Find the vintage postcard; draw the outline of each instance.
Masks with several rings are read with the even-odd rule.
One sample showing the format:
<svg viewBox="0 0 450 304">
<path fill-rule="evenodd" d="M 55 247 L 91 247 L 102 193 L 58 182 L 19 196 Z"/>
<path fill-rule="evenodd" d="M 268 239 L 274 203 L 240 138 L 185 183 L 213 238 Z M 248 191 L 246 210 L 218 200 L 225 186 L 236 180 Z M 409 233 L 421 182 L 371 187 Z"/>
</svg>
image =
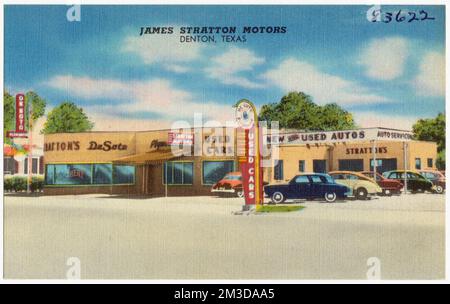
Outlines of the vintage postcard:
<svg viewBox="0 0 450 304">
<path fill-rule="evenodd" d="M 405 5 L 95 5 L 5 4 L 3 8 L 4 43 L 3 106 L 3 275 L 5 279 L 114 280 L 445 280 L 446 131 L 445 92 L 445 5 Z M 183 290 L 172 296 L 176 299 L 276 298 L 276 290 L 261 288 L 250 292 L 242 289 L 224 290 L 209 295 Z"/>
</svg>

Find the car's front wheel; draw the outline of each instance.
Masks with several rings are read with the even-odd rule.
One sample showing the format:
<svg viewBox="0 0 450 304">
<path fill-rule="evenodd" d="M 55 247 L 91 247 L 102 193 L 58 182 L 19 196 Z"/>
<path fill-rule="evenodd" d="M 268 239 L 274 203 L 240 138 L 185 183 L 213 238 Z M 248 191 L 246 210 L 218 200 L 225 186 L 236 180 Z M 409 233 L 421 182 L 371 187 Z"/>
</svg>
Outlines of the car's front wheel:
<svg viewBox="0 0 450 304">
<path fill-rule="evenodd" d="M 366 200 L 368 196 L 368 192 L 366 188 L 361 187 L 356 190 L 356 198 L 360 200 Z"/>
<path fill-rule="evenodd" d="M 386 196 L 392 196 L 392 191 L 389 189 L 383 189 L 383 195 Z"/>
<path fill-rule="evenodd" d="M 444 188 L 442 186 L 438 185 L 435 187 L 435 192 L 438 194 L 442 194 L 444 192 Z"/>
<path fill-rule="evenodd" d="M 272 194 L 271 199 L 272 203 L 277 204 L 283 203 L 285 201 L 285 197 L 284 197 L 283 193 L 277 191 Z"/>
<path fill-rule="evenodd" d="M 236 192 L 235 191 L 237 197 L 240 198 L 244 197 L 244 193 L 243 189 L 237 189 Z"/>
<path fill-rule="evenodd" d="M 337 200 L 337 196 L 336 193 L 332 192 L 329 192 L 325 193 L 324 197 L 326 202 L 331 203 L 335 202 Z"/>
</svg>

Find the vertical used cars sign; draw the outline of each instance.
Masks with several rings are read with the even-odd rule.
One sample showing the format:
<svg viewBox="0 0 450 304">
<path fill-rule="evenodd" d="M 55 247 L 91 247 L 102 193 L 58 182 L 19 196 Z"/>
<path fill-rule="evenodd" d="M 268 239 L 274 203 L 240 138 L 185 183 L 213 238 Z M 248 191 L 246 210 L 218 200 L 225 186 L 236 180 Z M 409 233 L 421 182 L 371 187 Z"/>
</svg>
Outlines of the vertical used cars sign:
<svg viewBox="0 0 450 304">
<path fill-rule="evenodd" d="M 261 202 L 262 194 L 262 180 L 260 170 L 259 136 L 258 123 L 255 108 L 251 102 L 246 100 L 242 100 L 237 104 L 236 115 L 236 121 L 239 127 L 245 130 L 245 157 L 239 161 L 241 169 L 243 186 L 246 206 L 253 205 L 257 205 Z"/>
</svg>

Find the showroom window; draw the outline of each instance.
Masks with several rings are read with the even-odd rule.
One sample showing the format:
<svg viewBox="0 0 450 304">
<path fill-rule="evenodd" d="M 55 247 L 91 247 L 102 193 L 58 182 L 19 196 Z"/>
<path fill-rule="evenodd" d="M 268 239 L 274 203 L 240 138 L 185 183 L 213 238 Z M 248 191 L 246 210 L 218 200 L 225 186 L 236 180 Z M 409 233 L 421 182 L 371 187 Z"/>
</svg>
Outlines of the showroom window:
<svg viewBox="0 0 450 304">
<path fill-rule="evenodd" d="M 113 168 L 113 183 L 116 184 L 134 184 L 135 182 L 135 168 L 134 166 L 126 165 L 115 165 Z"/>
<path fill-rule="evenodd" d="M 432 158 L 428 158 L 427 161 L 427 166 L 428 168 L 432 168 L 433 166 L 433 159 Z"/>
<path fill-rule="evenodd" d="M 88 164 L 59 164 L 54 166 L 54 184 L 61 185 L 84 185 L 91 184 L 92 172 L 92 165 Z"/>
<path fill-rule="evenodd" d="M 420 170 L 421 168 L 421 160 L 420 158 L 416 158 L 415 161 L 415 168 L 416 170 Z"/>
<path fill-rule="evenodd" d="M 166 162 L 164 166 L 163 180 L 163 184 L 166 184 L 166 180 L 168 185 L 193 185 L 193 162 Z"/>
<path fill-rule="evenodd" d="M 234 171 L 234 161 L 204 161 L 202 171 L 202 181 L 204 185 L 212 185 L 220 180 L 227 174 Z"/>
<path fill-rule="evenodd" d="M 112 164 L 94 164 L 93 167 L 93 184 L 111 184 L 112 182 Z"/>
<path fill-rule="evenodd" d="M 45 183 L 48 185 L 59 185 L 63 186 L 78 185 L 100 185 L 123 184 L 134 184 L 135 180 L 135 167 L 127 165 L 118 165 L 114 166 L 111 164 L 47 164 L 45 167 Z"/>
<path fill-rule="evenodd" d="M 45 179 L 45 183 L 48 185 L 52 185 L 54 184 L 55 166 L 56 165 L 48 165 L 46 166 Z"/>
<path fill-rule="evenodd" d="M 282 180 L 283 178 L 283 160 L 279 160 L 275 162 L 277 163 L 276 164 L 274 168 L 274 179 L 277 180 Z"/>
</svg>

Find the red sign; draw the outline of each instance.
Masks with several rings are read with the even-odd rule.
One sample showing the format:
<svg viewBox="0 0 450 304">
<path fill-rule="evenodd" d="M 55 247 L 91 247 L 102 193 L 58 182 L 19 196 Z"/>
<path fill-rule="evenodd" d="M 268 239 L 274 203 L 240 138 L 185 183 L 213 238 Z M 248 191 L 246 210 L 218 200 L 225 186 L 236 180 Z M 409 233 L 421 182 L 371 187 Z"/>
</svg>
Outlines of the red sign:
<svg viewBox="0 0 450 304">
<path fill-rule="evenodd" d="M 185 146 L 183 145 L 189 146 L 194 144 L 194 135 L 192 134 L 181 133 L 169 132 L 168 135 L 168 145 L 177 145 L 177 146 L 181 145 Z"/>
<path fill-rule="evenodd" d="M 245 205 L 252 205 L 256 204 L 257 193 L 256 192 L 258 188 L 260 192 L 259 197 L 261 201 L 263 196 L 262 188 L 263 174 L 263 170 L 256 170 L 256 147 L 255 128 L 245 130 L 246 153 L 246 157 L 245 161 L 241 163 L 241 169 L 243 185 L 245 200 Z M 257 171 L 259 171 L 259 178 L 256 177 Z M 257 182 L 259 182 L 260 187 L 257 187 Z M 261 164 L 261 158 L 259 162 Z"/>
<path fill-rule="evenodd" d="M 6 137 L 11 138 L 26 138 L 28 137 L 28 133 L 13 131 L 7 131 L 6 133 Z"/>
<path fill-rule="evenodd" d="M 17 94 L 16 97 L 16 128 L 15 133 L 26 133 L 25 122 L 25 95 L 23 94 Z"/>
</svg>

